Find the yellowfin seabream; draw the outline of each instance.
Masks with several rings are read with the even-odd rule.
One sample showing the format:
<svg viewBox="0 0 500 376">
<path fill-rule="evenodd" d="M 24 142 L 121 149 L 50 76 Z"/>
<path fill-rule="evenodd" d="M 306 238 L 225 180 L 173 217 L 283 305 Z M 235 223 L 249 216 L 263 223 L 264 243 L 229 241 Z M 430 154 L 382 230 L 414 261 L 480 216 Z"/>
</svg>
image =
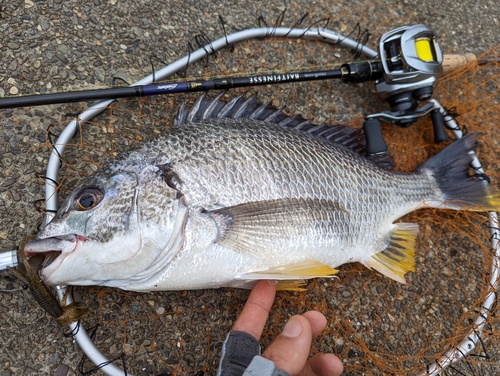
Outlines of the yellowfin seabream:
<svg viewBox="0 0 500 376">
<path fill-rule="evenodd" d="M 259 279 L 277 279 L 286 288 L 293 288 L 303 279 L 334 276 L 337 266 L 357 261 L 403 284 L 405 273 L 415 270 L 414 245 L 418 229 L 413 223 L 394 223 L 401 216 L 423 207 L 454 209 L 491 210 L 499 206 L 498 194 L 483 181 L 466 173 L 472 157 L 469 153 L 477 147 L 477 135 L 470 134 L 456 141 L 411 173 L 398 173 L 387 170 L 387 160 L 370 160 L 363 156 L 363 142 L 357 129 L 340 126 L 315 126 L 300 117 L 288 117 L 270 105 L 262 105 L 254 99 L 236 98 L 227 103 L 202 97 L 190 111 L 181 109 L 173 126 L 161 135 L 120 156 L 89 177 L 69 195 L 56 215 L 25 248 L 28 258 L 41 252 L 47 256 L 40 274 L 44 282 L 51 285 L 101 285 L 139 291 L 214 288 L 225 286 L 250 287 Z"/>
</svg>

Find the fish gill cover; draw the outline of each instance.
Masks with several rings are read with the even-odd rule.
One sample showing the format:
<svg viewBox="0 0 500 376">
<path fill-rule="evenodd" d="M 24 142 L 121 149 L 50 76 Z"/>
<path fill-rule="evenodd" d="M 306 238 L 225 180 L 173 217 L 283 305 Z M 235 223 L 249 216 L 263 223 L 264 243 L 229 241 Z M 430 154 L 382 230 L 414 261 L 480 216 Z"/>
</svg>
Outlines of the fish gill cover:
<svg viewBox="0 0 500 376">
<path fill-rule="evenodd" d="M 290 316 L 313 309 L 323 312 L 328 320 L 327 328 L 313 343 L 312 353 L 333 352 L 343 360 L 346 375 L 416 374 L 425 371 L 427 366 L 463 340 L 471 330 L 485 298 L 491 290 L 489 282 L 493 253 L 491 249 L 488 214 L 476 212 L 423 209 L 405 216 L 401 221 L 417 223 L 420 229 L 416 246 L 416 271 L 407 275 L 408 286 L 404 286 L 360 265 L 343 265 L 335 279 L 317 279 L 308 282 L 307 292 L 278 292 L 261 342 L 266 346 Z M 194 375 L 214 375 L 217 366 L 222 342 L 249 295 L 247 290 L 230 289 L 145 293 L 133 293 L 107 288 L 78 288 L 74 289 L 76 299 L 91 306 L 95 313 L 82 321 L 86 328 L 95 327 L 94 342 L 109 358 L 125 364 L 128 372 L 139 375 L 144 369 L 150 374 Z M 94 120 L 79 124 L 79 130 L 63 157 L 58 189 L 60 198 L 65 197 L 76 183 L 95 171 L 110 158 L 169 127 L 181 102 L 193 103 L 197 95 L 127 100 L 114 104 Z M 439 80 L 434 96 L 455 115 L 457 121 L 467 132 L 481 132 L 478 156 L 492 184 L 498 186 L 500 175 L 497 158 L 500 152 L 498 125 L 500 121 L 500 69 L 498 62 L 480 66 L 475 62 Z M 317 42 L 276 38 L 263 41 L 251 40 L 222 51 L 205 62 L 189 66 L 187 78 L 290 71 L 300 68 L 312 70 L 336 65 L 353 58 L 349 51 Z M 289 114 L 299 114 L 318 123 L 341 123 L 360 127 L 365 115 L 387 109 L 385 103 L 378 99 L 371 84 L 350 85 L 327 81 L 297 83 L 247 90 L 249 94 L 256 93 L 261 102 L 269 101 Z M 409 128 L 383 126 L 383 132 L 398 171 L 411 171 L 445 146 L 434 144 L 431 120 L 425 117 Z M 500 319 L 495 305 L 474 352 L 448 370 L 452 374 L 496 374 L 500 363 Z M 33 149 L 33 153 L 46 153 L 67 122 L 61 121 L 48 128 L 45 141 Z M 345 25 L 339 12 L 329 15 L 332 20 L 328 26 L 346 34 L 359 32 L 350 25 Z M 388 16 L 383 23 L 369 31 L 377 36 L 395 26 Z M 500 50 L 499 46 L 486 52 L 482 58 L 499 58 Z M 329 13 L 320 3 L 309 10 L 312 15 Z M 368 17 L 372 10 L 368 5 L 359 11 L 361 20 Z M 82 371 L 94 368 L 88 360 L 80 365 Z M 225 100 L 246 91 L 232 89 Z M 304 10 L 292 9 L 291 14 L 300 14 Z"/>
</svg>

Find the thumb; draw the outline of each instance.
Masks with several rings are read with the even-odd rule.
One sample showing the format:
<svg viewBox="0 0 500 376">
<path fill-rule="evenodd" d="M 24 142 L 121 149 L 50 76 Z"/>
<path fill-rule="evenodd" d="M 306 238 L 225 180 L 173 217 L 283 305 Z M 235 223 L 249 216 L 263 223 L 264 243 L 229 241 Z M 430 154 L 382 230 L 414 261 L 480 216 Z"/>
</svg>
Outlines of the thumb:
<svg viewBox="0 0 500 376">
<path fill-rule="evenodd" d="M 308 358 L 311 346 L 312 336 L 311 326 L 308 320 L 303 316 L 297 315 L 290 318 L 283 330 L 268 347 L 264 352 L 262 356 L 274 362 L 275 366 L 282 369 L 292 375 L 298 374 L 303 368 Z"/>
</svg>

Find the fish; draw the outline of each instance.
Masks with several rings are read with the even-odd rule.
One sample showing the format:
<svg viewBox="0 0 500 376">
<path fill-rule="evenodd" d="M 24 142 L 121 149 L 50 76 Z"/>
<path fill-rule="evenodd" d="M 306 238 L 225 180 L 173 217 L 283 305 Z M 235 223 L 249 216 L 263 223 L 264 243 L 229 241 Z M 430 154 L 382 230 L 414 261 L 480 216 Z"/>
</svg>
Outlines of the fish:
<svg viewBox="0 0 500 376">
<path fill-rule="evenodd" d="M 190 110 L 182 106 L 172 126 L 159 135 L 120 155 L 89 176 L 71 192 L 53 218 L 24 249 L 28 258 L 40 253 L 50 255 L 39 272 L 46 285 L 100 285 L 135 291 L 181 290 L 228 287 L 250 288 L 260 279 L 277 280 L 280 288 L 299 289 L 307 279 L 334 276 L 340 265 L 357 262 L 401 283 L 406 283 L 405 275 L 415 270 L 415 240 L 419 230 L 416 224 L 396 221 L 406 214 L 424 207 L 459 210 L 497 210 L 500 201 L 498 191 L 479 176 L 468 173 L 480 136 L 471 133 L 455 141 L 411 172 L 393 172 L 391 156 L 367 156 L 361 130 L 341 125 L 316 125 L 298 115 L 288 116 L 270 104 L 262 104 L 254 97 L 239 96 L 227 102 L 221 99 L 222 94 L 213 99 L 202 96 Z"/>
</svg>

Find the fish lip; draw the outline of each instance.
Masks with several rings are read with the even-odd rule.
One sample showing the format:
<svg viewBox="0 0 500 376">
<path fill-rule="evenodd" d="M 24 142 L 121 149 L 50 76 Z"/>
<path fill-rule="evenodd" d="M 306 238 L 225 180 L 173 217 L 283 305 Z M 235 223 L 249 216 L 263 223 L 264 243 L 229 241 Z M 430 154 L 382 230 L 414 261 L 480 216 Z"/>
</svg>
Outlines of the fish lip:
<svg viewBox="0 0 500 376">
<path fill-rule="evenodd" d="M 45 259 L 38 271 L 43 280 L 48 279 L 53 272 L 59 267 L 67 256 L 75 250 L 81 242 L 85 242 L 87 239 L 83 236 L 75 234 L 65 234 L 67 235 L 62 235 L 44 238 L 37 238 L 25 245 L 24 251 L 29 263 L 29 259 L 38 254 L 45 254 Z"/>
<path fill-rule="evenodd" d="M 42 238 L 37 238 L 25 244 L 24 251 L 28 259 L 36 253 L 43 253 L 51 251 L 59 251 L 64 253 L 71 252 L 75 247 L 78 241 L 82 237 L 75 234 L 68 234 L 66 235 L 55 236 Z"/>
</svg>

